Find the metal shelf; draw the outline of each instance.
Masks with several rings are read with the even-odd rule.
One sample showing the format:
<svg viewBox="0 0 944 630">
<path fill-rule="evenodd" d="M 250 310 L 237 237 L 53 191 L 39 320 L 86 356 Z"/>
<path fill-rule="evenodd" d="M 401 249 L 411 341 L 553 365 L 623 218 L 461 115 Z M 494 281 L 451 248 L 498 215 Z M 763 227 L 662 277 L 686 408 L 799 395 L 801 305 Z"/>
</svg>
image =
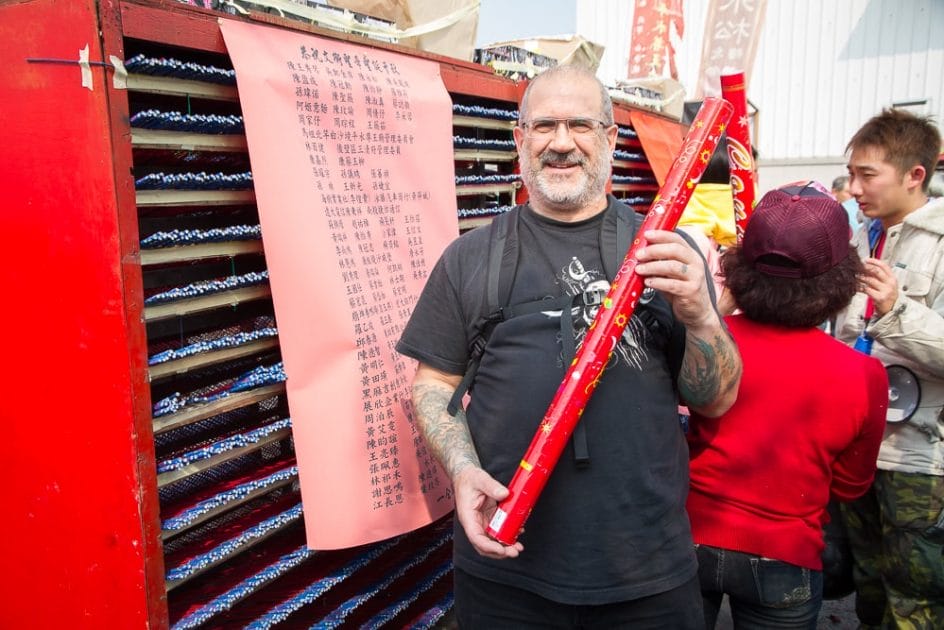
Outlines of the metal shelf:
<svg viewBox="0 0 944 630">
<path fill-rule="evenodd" d="M 453 115 L 453 126 L 468 127 L 484 129 L 491 129 L 511 131 L 516 125 L 516 121 L 509 121 L 486 118 L 471 116 Z"/>
<path fill-rule="evenodd" d="M 188 97 L 195 97 L 223 101 L 234 102 L 238 101 L 238 93 L 236 87 L 204 82 L 136 74 L 129 74 L 127 78 L 127 90 L 155 94 Z"/>
<path fill-rule="evenodd" d="M 182 316 L 226 306 L 235 306 L 244 302 L 270 297 L 271 293 L 269 286 L 265 284 L 246 287 L 192 298 L 178 300 L 144 307 L 144 318 L 147 323 L 177 316 Z"/>
<path fill-rule="evenodd" d="M 250 190 L 138 190 L 136 194 L 136 203 L 138 207 L 202 206 L 223 205 L 247 205 L 255 203 L 254 191 Z"/>
<path fill-rule="evenodd" d="M 613 160 L 612 165 L 615 168 L 621 168 L 643 170 L 651 172 L 652 170 L 650 165 L 644 161 L 639 161 Z"/>
<path fill-rule="evenodd" d="M 209 403 L 186 408 L 176 413 L 153 419 L 153 431 L 155 435 L 195 422 L 257 403 L 285 393 L 285 383 L 278 383 L 234 394 Z"/>
<path fill-rule="evenodd" d="M 482 194 L 500 194 L 505 193 L 514 195 L 517 190 L 520 186 L 520 182 L 512 182 L 514 183 L 492 184 L 485 184 L 463 185 L 456 186 L 456 192 L 457 196 L 470 196 Z"/>
<path fill-rule="evenodd" d="M 291 427 L 286 427 L 262 438 L 256 442 L 238 448 L 234 448 L 175 470 L 168 471 L 158 475 L 157 480 L 159 489 L 187 477 L 210 469 L 223 463 L 291 437 L 292 431 Z"/>
<path fill-rule="evenodd" d="M 617 136 L 617 145 L 622 146 L 626 146 L 636 148 L 642 148 L 641 141 L 637 138 L 626 138 Z"/>
<path fill-rule="evenodd" d="M 144 249 L 140 250 L 141 265 L 145 266 L 170 263 L 178 263 L 210 258 L 224 258 L 247 254 L 259 254 L 263 252 L 263 243 L 257 239 L 248 241 L 233 241 L 219 242 L 151 249 Z"/>
<path fill-rule="evenodd" d="M 235 359 L 248 356 L 278 347 L 279 343 L 278 338 L 270 338 L 253 341 L 242 345 L 194 355 L 162 363 L 149 367 L 149 380 L 152 382 L 166 377 L 185 373 L 191 370 L 207 367 Z"/>
<path fill-rule="evenodd" d="M 516 159 L 517 155 L 516 151 L 501 151 L 487 150 L 465 149 L 454 149 L 454 159 L 461 161 L 512 161 Z"/>
<path fill-rule="evenodd" d="M 659 189 L 658 185 L 650 184 L 617 183 L 613 183 L 611 186 L 611 191 L 630 192 L 655 192 Z"/>
<path fill-rule="evenodd" d="M 245 135 L 239 134 L 206 134 L 191 132 L 146 129 L 132 127 L 132 146 L 136 148 L 149 149 L 164 149 L 194 151 L 242 152 L 247 151 L 247 141 Z"/>
<path fill-rule="evenodd" d="M 220 514 L 224 513 L 247 503 L 259 497 L 296 482 L 298 479 L 297 474 L 281 481 L 274 482 L 270 485 L 256 489 L 237 500 L 233 500 L 206 511 L 206 512 L 195 518 L 187 525 L 178 529 L 170 530 L 164 529 L 161 533 L 161 540 L 165 541 L 186 532 L 199 525 L 214 518 Z"/>
<path fill-rule="evenodd" d="M 270 538 L 284 531 L 295 523 L 299 519 L 294 519 L 278 527 L 274 527 L 269 531 L 247 541 L 236 548 L 229 550 L 226 554 L 203 566 L 189 575 L 185 577 L 175 580 L 165 580 L 165 587 L 168 592 L 216 567 L 221 565 L 242 554 Z"/>
</svg>

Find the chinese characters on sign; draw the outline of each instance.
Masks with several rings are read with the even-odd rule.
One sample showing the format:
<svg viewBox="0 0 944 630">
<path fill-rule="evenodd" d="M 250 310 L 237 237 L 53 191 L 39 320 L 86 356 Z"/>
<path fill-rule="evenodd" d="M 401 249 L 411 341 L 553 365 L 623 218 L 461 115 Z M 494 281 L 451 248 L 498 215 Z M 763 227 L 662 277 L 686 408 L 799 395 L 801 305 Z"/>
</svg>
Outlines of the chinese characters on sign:
<svg viewBox="0 0 944 630">
<path fill-rule="evenodd" d="M 436 63 L 381 50 L 248 24 L 222 21 L 223 34 L 235 66 L 284 361 L 309 546 L 318 549 L 348 547 L 387 538 L 427 524 L 452 509 L 451 487 L 415 427 L 409 391 L 414 365 L 393 350 L 434 261 L 458 232 L 451 141 L 451 104 Z"/>
<path fill-rule="evenodd" d="M 695 94 L 695 98 L 699 100 L 706 96 L 721 96 L 720 76 L 732 72 L 744 72 L 745 82 L 748 86 L 763 24 L 767 0 L 711 0 L 705 25 L 700 68 Z"/>
<path fill-rule="evenodd" d="M 662 77 L 667 64 L 672 79 L 679 79 L 675 59 L 675 51 L 672 41 L 672 31 L 674 27 L 676 37 L 681 38 L 684 34 L 684 17 L 682 9 L 682 0 L 636 0 L 635 4 L 631 37 L 631 45 L 627 78 Z"/>
</svg>

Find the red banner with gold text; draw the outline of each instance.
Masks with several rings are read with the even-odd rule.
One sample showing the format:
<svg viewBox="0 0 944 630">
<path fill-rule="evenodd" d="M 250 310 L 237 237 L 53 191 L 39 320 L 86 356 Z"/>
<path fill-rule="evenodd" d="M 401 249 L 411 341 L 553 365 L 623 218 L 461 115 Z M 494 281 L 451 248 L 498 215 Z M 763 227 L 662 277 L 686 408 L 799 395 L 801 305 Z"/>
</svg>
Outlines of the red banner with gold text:
<svg viewBox="0 0 944 630">
<path fill-rule="evenodd" d="M 678 73 L 675 61 L 675 48 L 673 42 L 673 37 L 680 39 L 684 36 L 684 17 L 682 7 L 682 0 L 635 0 L 627 74 L 627 78 L 643 78 L 664 75 L 665 66 L 669 67 L 669 76 L 678 80 Z"/>
<path fill-rule="evenodd" d="M 221 19 L 221 30 L 236 71 L 285 371 L 309 547 L 316 549 L 344 548 L 384 539 L 425 525 L 453 509 L 450 482 L 425 447 L 412 416 L 409 389 L 415 364 L 395 353 L 394 346 L 431 268 L 444 248 L 458 233 L 453 163 L 451 101 L 440 79 L 438 63 L 391 52 L 264 26 Z"/>
</svg>

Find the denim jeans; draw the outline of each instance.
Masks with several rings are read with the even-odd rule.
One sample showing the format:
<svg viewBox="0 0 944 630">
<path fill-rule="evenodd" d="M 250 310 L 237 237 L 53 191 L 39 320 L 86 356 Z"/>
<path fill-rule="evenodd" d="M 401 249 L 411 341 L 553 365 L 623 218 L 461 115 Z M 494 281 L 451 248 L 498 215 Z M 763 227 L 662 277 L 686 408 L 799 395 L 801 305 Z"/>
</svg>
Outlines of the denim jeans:
<svg viewBox="0 0 944 630">
<path fill-rule="evenodd" d="M 734 627 L 739 630 L 783 628 L 802 629 L 815 629 L 822 600 L 823 572 L 801 567 L 780 561 L 704 545 L 695 545 L 699 566 L 699 575 L 706 626 L 710 630 L 714 628 L 724 594 L 728 594 Z"/>
</svg>

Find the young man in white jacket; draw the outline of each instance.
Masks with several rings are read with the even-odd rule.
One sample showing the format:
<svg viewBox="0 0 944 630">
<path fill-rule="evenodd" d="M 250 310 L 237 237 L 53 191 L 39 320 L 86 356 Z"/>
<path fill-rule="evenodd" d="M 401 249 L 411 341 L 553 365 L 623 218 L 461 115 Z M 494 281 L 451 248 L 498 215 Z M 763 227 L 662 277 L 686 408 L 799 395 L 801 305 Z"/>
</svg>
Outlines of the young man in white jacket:
<svg viewBox="0 0 944 630">
<path fill-rule="evenodd" d="M 943 628 L 944 620 L 944 416 L 944 199 L 928 199 L 928 184 L 941 152 L 941 134 L 931 121 L 899 110 L 886 110 L 869 120 L 853 137 L 847 146 L 851 191 L 867 220 L 852 238 L 866 266 L 859 292 L 837 322 L 837 337 L 878 357 L 885 366 L 903 365 L 916 375 L 921 399 L 909 420 L 887 423 L 873 487 L 861 500 L 842 506 L 855 559 L 856 610 L 863 627 Z"/>
</svg>

